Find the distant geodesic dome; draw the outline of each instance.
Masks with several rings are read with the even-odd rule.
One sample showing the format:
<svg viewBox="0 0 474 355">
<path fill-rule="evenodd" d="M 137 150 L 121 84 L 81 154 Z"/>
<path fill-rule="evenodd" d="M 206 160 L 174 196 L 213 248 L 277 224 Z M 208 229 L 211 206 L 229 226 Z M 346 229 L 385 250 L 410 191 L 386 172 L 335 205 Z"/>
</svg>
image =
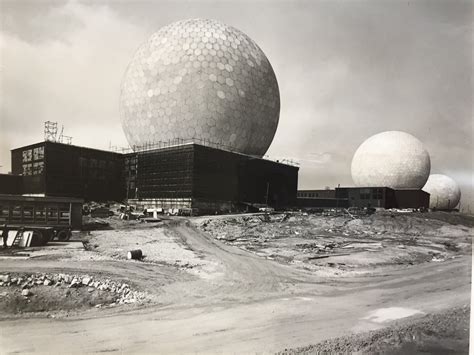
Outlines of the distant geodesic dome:
<svg viewBox="0 0 474 355">
<path fill-rule="evenodd" d="M 421 189 L 426 182 L 430 173 L 430 157 L 427 151 L 419 140 L 413 136 L 407 133 L 398 131 L 387 131 L 375 135 L 369 138 L 361 144 L 355 153 L 352 162 L 351 171 L 354 184 L 359 187 L 388 187 L 396 189 Z"/>
<path fill-rule="evenodd" d="M 430 193 L 430 208 L 433 208 L 445 210 L 453 209 L 459 204 L 461 196 L 461 192 L 459 187 L 457 183 L 451 178 L 445 175 L 439 174 L 433 174 L 429 176 L 428 180 L 423 188 L 424 191 Z"/>
<path fill-rule="evenodd" d="M 153 34 L 136 52 L 125 73 L 121 87 L 120 112 L 123 129 L 130 145 L 142 145 L 155 142 L 165 142 L 180 139 L 188 140 L 194 138 L 222 145 L 241 153 L 260 156 L 264 155 L 272 141 L 279 121 L 280 102 L 278 84 L 273 70 L 265 55 L 252 39 L 238 30 L 215 20 L 192 19 L 173 23 Z"/>
</svg>

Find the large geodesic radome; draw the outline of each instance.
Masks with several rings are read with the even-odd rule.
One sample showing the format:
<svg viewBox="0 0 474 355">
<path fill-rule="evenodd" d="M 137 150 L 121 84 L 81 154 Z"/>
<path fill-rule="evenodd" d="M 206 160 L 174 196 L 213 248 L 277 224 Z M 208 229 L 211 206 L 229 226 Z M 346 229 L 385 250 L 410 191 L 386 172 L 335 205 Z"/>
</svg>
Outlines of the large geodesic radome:
<svg viewBox="0 0 474 355">
<path fill-rule="evenodd" d="M 433 208 L 445 210 L 453 209 L 459 204 L 461 196 L 461 192 L 459 187 L 457 183 L 451 178 L 445 175 L 439 174 L 433 174 L 429 176 L 428 180 L 423 188 L 424 191 L 430 193 L 430 208 Z"/>
<path fill-rule="evenodd" d="M 354 184 L 359 187 L 388 187 L 396 189 L 421 189 L 427 181 L 431 169 L 430 157 L 427 151 L 419 140 L 413 136 L 407 133 L 398 131 L 387 131 L 375 135 L 369 138 L 361 144 L 355 153 L 352 162 L 351 171 Z"/>
<path fill-rule="evenodd" d="M 260 156 L 264 155 L 273 139 L 279 119 L 280 104 L 278 84 L 273 70 L 266 56 L 253 40 L 239 30 L 214 20 L 192 19 L 173 23 L 157 31 L 138 49 L 126 70 L 121 87 L 120 112 L 123 129 L 130 145 L 134 146 L 178 140 L 206 141 L 241 153 Z"/>
</svg>

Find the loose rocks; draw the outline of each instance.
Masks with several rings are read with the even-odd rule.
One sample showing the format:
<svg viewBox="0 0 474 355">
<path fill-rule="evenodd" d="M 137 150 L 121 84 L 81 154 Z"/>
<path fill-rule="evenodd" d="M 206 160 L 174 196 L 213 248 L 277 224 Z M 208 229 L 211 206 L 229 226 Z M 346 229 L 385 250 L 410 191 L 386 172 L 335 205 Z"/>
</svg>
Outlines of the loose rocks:
<svg viewBox="0 0 474 355">
<path fill-rule="evenodd" d="M 47 274 L 36 274 L 24 275 L 17 277 L 13 277 L 9 274 L 0 275 L 0 286 L 20 286 L 22 290 L 21 292 L 23 296 L 27 297 L 31 295 L 30 288 L 40 286 L 47 286 L 75 288 L 87 287 L 87 291 L 91 293 L 95 291 L 112 293 L 116 295 L 114 305 L 120 304 L 141 303 L 147 300 L 147 294 L 143 292 L 132 290 L 128 284 L 114 281 L 109 279 L 99 280 L 87 275 Z M 69 296 L 72 293 L 68 290 Z"/>
</svg>

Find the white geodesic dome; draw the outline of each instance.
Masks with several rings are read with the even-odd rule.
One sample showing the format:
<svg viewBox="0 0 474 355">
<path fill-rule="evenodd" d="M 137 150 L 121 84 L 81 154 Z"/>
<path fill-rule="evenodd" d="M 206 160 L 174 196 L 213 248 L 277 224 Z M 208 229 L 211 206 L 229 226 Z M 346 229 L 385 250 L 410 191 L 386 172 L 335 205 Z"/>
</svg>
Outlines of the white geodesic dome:
<svg viewBox="0 0 474 355">
<path fill-rule="evenodd" d="M 351 173 L 354 184 L 359 187 L 388 187 L 396 189 L 421 189 L 426 182 L 430 173 L 430 157 L 427 151 L 419 140 L 413 136 L 407 133 L 399 131 L 387 131 L 375 135 L 369 138 L 361 144 L 354 154 L 351 166 Z"/>
<path fill-rule="evenodd" d="M 461 192 L 459 187 L 457 183 L 453 179 L 448 176 L 440 174 L 433 174 L 429 176 L 428 180 L 423 188 L 424 191 L 430 193 L 430 208 L 433 208 L 446 210 L 453 209 L 459 204 L 461 196 Z"/>
<path fill-rule="evenodd" d="M 253 40 L 239 30 L 214 20 L 192 19 L 173 23 L 157 31 L 137 50 L 126 71 L 122 82 L 120 100 L 120 113 L 122 125 L 129 144 L 137 146 L 152 143 L 194 139 L 211 142 L 245 154 L 263 156 L 272 142 L 278 124 L 280 107 L 279 90 L 274 72 L 265 55 Z"/>
</svg>

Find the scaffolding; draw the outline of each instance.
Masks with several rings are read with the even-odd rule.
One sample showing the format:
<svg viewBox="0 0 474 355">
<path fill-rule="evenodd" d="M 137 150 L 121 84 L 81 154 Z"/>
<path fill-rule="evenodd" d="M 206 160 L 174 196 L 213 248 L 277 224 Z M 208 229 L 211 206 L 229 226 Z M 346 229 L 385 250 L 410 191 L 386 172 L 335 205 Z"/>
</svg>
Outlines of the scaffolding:
<svg viewBox="0 0 474 355">
<path fill-rule="evenodd" d="M 193 171 L 193 149 L 192 145 L 179 145 L 179 146 L 154 150 L 146 150 L 127 154 L 125 161 L 125 175 L 127 182 L 127 197 L 132 199 L 135 198 L 156 198 L 156 197 L 173 199 L 188 198 L 192 197 Z"/>
<path fill-rule="evenodd" d="M 230 209 L 233 202 L 246 201 L 269 204 L 277 207 L 289 205 L 296 196 L 298 168 L 246 155 L 234 153 L 197 144 L 178 144 L 166 148 L 145 150 L 125 155 L 124 175 L 126 179 L 127 199 L 143 202 L 144 206 L 152 206 L 162 208 L 203 208 L 212 210 L 220 206 L 225 209 Z"/>
<path fill-rule="evenodd" d="M 142 145 L 134 145 L 128 148 L 120 148 L 109 144 L 109 151 L 119 152 L 124 154 L 136 152 L 136 153 L 141 152 L 171 148 L 195 144 L 235 153 L 240 154 L 234 147 L 220 143 L 217 143 L 210 140 L 192 137 L 194 138 L 179 138 L 171 139 L 167 141 L 161 141 L 147 142 Z M 290 159 L 275 159 L 266 155 L 262 158 L 259 156 L 252 156 L 254 157 L 296 167 L 301 166 L 297 161 Z"/>
<path fill-rule="evenodd" d="M 56 142 L 57 136 L 57 122 L 47 121 L 45 122 L 44 123 L 44 140 L 47 141 L 51 141 Z"/>
<path fill-rule="evenodd" d="M 44 123 L 44 140 L 47 141 L 57 142 L 66 144 L 71 145 L 72 143 L 72 138 L 71 136 L 67 136 L 63 134 L 64 128 L 64 126 L 62 126 L 61 131 L 58 138 L 58 126 L 57 122 L 47 121 L 45 122 Z"/>
</svg>

